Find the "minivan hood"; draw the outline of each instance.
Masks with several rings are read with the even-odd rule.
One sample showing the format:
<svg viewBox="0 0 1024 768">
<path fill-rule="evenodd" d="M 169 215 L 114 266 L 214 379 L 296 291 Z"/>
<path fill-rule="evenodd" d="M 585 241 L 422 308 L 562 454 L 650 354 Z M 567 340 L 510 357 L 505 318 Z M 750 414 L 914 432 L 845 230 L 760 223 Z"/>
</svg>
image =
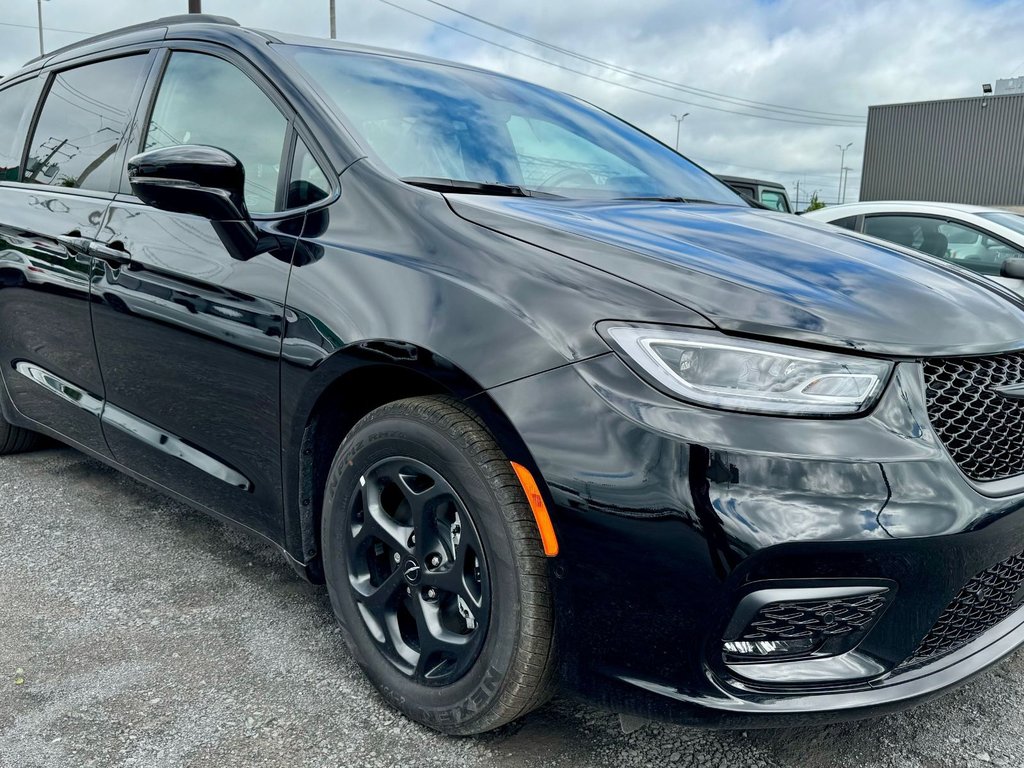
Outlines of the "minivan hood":
<svg viewBox="0 0 1024 768">
<path fill-rule="evenodd" d="M 776 337 L 878 353 L 911 356 L 977 354 L 1024 348 L 1024 305 L 1020 297 L 985 278 L 926 256 L 795 216 L 733 206 L 618 201 L 598 202 L 462 195 L 446 195 L 459 217 L 619 276 L 699 312 L 723 330 Z M 643 321 L 642 312 L 637 317 L 612 319 Z"/>
</svg>

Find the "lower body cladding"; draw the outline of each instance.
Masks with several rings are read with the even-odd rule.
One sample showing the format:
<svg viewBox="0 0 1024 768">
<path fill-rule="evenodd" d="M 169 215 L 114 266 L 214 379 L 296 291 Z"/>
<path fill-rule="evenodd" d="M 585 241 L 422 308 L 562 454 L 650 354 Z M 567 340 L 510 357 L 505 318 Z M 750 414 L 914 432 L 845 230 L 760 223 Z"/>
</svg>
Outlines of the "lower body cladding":
<svg viewBox="0 0 1024 768">
<path fill-rule="evenodd" d="M 614 355 L 606 355 L 489 390 L 526 443 L 551 493 L 560 553 L 552 562 L 561 674 L 568 687 L 621 713 L 717 726 L 752 727 L 850 719 L 908 706 L 961 683 L 1024 643 L 1024 484 L 976 485 L 961 473 L 928 423 L 923 376 L 917 363 L 900 363 L 881 401 L 868 416 L 844 419 L 793 419 L 706 410 L 667 398 L 646 385 Z"/>
</svg>

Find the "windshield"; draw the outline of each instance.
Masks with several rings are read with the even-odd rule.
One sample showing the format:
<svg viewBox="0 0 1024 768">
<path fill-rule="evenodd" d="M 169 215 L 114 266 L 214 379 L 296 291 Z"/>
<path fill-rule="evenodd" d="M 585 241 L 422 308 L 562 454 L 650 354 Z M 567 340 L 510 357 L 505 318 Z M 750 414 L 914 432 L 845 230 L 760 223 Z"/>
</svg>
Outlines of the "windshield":
<svg viewBox="0 0 1024 768">
<path fill-rule="evenodd" d="M 571 97 L 507 77 L 450 66 L 371 54 L 302 46 L 280 46 L 325 96 L 334 102 L 339 114 L 369 148 L 397 177 L 413 180 L 457 180 L 489 185 L 513 185 L 523 190 L 575 198 L 604 199 L 640 197 L 698 200 L 745 206 L 741 199 L 716 179 L 666 147 L 627 124 Z M 492 186 L 476 193 L 498 193 Z"/>
<path fill-rule="evenodd" d="M 1010 229 L 1019 234 L 1024 236 L 1024 216 L 1008 212 L 994 211 L 979 213 L 978 215 L 983 218 L 987 219 Z"/>
</svg>

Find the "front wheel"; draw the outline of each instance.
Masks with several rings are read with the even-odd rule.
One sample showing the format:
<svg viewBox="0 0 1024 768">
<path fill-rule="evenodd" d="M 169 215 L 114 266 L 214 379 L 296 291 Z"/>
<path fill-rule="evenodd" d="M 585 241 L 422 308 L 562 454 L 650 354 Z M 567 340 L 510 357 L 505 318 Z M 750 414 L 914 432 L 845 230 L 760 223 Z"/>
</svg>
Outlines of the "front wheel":
<svg viewBox="0 0 1024 768">
<path fill-rule="evenodd" d="M 393 402 L 374 411 L 357 424 L 338 451 L 328 480 L 322 526 L 324 568 L 331 601 L 355 658 L 385 699 L 413 719 L 448 734 L 473 734 L 496 728 L 539 706 L 550 695 L 553 676 L 553 617 L 546 561 L 532 513 L 507 457 L 473 411 L 451 398 L 427 397 Z"/>
</svg>

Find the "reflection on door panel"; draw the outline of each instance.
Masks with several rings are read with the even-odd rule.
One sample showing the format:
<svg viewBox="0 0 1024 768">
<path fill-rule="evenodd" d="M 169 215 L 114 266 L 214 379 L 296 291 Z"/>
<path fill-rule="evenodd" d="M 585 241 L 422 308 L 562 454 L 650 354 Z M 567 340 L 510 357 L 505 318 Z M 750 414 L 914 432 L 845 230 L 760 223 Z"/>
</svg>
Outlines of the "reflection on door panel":
<svg viewBox="0 0 1024 768">
<path fill-rule="evenodd" d="M 279 372 L 285 294 L 294 238 L 279 234 L 267 237 L 274 246 L 247 260 L 236 259 L 220 240 L 213 222 L 197 216 L 167 213 L 136 203 L 112 203 L 98 237 L 102 243 L 116 243 L 131 263 L 118 267 L 97 258 L 97 272 L 93 284 L 93 319 L 97 349 L 106 387 L 107 405 L 103 419 L 104 433 L 115 457 L 150 478 L 210 508 L 273 536 L 280 533 Z"/>
<path fill-rule="evenodd" d="M 4 376 L 14 404 L 23 415 L 45 424 L 86 447 L 107 454 L 97 414 L 30 377 L 15 368 L 20 363 L 63 380 L 88 398 L 103 400 L 103 387 L 93 346 L 89 305 L 90 257 L 74 244 L 95 235 L 108 202 L 48 190 L 0 187 L 0 342 Z"/>
</svg>

